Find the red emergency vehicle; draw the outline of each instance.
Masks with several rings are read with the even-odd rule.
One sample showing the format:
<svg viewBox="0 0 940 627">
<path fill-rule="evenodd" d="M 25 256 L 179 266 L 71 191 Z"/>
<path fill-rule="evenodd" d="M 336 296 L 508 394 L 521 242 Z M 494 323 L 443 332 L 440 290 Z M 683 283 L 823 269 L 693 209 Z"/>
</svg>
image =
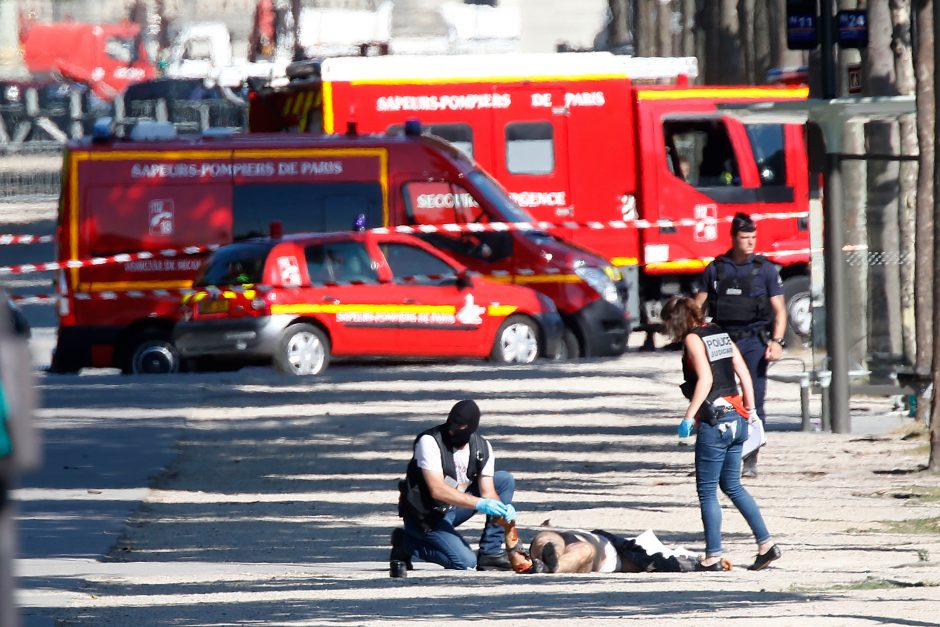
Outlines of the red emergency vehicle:
<svg viewBox="0 0 940 627">
<path fill-rule="evenodd" d="M 195 280 L 196 293 L 184 297 L 183 319 L 174 328 L 174 342 L 183 357 L 190 360 L 213 360 L 228 363 L 268 362 L 285 375 L 320 375 L 334 356 L 477 357 L 504 363 L 531 363 L 541 356 L 555 356 L 562 336 L 563 323 L 551 300 L 528 288 L 502 284 L 468 272 L 466 268 L 413 236 L 366 231 L 247 240 L 220 248 L 210 257 Z M 219 285 L 243 285 L 244 289 L 211 289 Z"/>
<path fill-rule="evenodd" d="M 362 213 L 366 227 L 463 225 L 429 234 L 434 244 L 471 269 L 503 282 L 530 286 L 551 298 L 565 321 L 568 351 L 589 355 L 617 355 L 624 350 L 629 322 L 625 310 L 626 287 L 618 271 L 593 253 L 538 230 L 489 228 L 490 223 L 532 223 L 532 218 L 511 201 L 503 189 L 463 153 L 442 140 L 421 135 L 417 127 L 400 137 L 346 135 L 318 137 L 278 134 L 177 137 L 169 124 L 149 123 L 132 132 L 127 140 L 102 133 L 67 145 L 57 235 L 59 262 L 100 258 L 104 262 L 60 271 L 59 330 L 51 369 L 67 373 L 87 366 L 119 367 L 128 372 L 141 371 L 141 363 L 165 363 L 168 371 L 179 368 L 179 355 L 172 341 L 172 328 L 179 316 L 179 291 L 189 288 L 202 259 L 185 255 L 184 247 L 226 243 L 267 234 L 272 221 L 281 222 L 284 233 L 349 231 Z M 125 256 L 135 251 L 168 251 L 145 259 Z"/>
<path fill-rule="evenodd" d="M 32 75 L 59 74 L 68 79 L 86 84 L 102 99 L 110 101 L 130 84 L 151 78 L 156 75 L 156 69 L 149 57 L 138 24 L 130 22 L 102 25 L 77 22 L 58 22 L 54 23 L 32 23 L 21 33 L 21 43 L 24 63 Z"/>
<path fill-rule="evenodd" d="M 802 126 L 773 124 L 748 125 L 717 112 L 717 104 L 807 98 L 806 87 L 692 87 L 682 77 L 693 68 L 687 59 L 631 59 L 604 53 L 565 54 L 419 57 L 330 58 L 323 61 L 315 71 L 286 85 L 257 90 L 250 98 L 249 127 L 254 130 L 289 130 L 332 133 L 354 122 L 362 132 L 397 132 L 409 118 L 418 118 L 427 131 L 451 141 L 502 183 L 517 204 L 536 218 L 560 225 L 553 233 L 598 252 L 626 273 L 631 289 L 632 314 L 649 323 L 657 322 L 660 304 L 671 294 L 695 291 L 704 265 L 731 246 L 727 220 L 737 212 L 761 215 L 757 249 L 779 265 L 793 314 L 809 296 L 808 167 Z M 610 228 L 610 221 L 629 221 L 629 228 Z M 792 315 L 791 322 L 800 327 L 801 317 Z"/>
</svg>

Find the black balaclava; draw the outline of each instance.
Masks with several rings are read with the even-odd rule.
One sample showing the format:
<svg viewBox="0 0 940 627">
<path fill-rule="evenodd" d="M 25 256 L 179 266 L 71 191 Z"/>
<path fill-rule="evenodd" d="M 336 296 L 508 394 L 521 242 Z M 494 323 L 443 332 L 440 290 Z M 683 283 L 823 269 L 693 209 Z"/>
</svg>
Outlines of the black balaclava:
<svg viewBox="0 0 940 627">
<path fill-rule="evenodd" d="M 472 434 L 477 430 L 480 419 L 480 409 L 473 400 L 461 400 L 452 407 L 442 430 L 442 439 L 450 449 L 461 448 L 469 442 Z"/>
</svg>

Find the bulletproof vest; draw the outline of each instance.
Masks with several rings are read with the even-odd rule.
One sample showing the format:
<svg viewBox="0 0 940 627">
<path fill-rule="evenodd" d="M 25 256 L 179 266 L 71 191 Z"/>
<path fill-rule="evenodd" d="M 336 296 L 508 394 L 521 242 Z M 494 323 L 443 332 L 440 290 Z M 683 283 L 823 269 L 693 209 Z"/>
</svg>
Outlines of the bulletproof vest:
<svg viewBox="0 0 940 627">
<path fill-rule="evenodd" d="M 714 301 L 709 304 L 713 321 L 720 326 L 727 326 L 732 328 L 744 326 L 755 322 L 770 321 L 771 308 L 768 295 L 752 296 L 752 286 L 754 281 L 760 274 L 765 258 L 755 254 L 751 260 L 752 270 L 749 275 L 743 276 L 733 271 L 733 263 L 726 255 L 715 259 L 718 278 L 715 290 Z"/>
<path fill-rule="evenodd" d="M 727 333 L 715 325 L 707 325 L 690 331 L 703 340 L 711 369 L 713 378 L 712 387 L 707 398 L 708 403 L 720 397 L 738 395 L 733 366 L 733 341 Z M 698 378 L 693 367 L 683 358 L 683 374 L 686 382 L 680 387 L 687 399 L 691 397 Z"/>
<path fill-rule="evenodd" d="M 421 469 L 413 456 L 407 468 L 405 479 L 399 482 L 399 516 L 417 521 L 426 531 L 442 519 L 451 506 L 432 498 Z M 468 481 L 474 483 L 489 459 L 489 448 L 485 439 L 477 433 L 472 433 L 470 441 L 469 462 L 467 472 Z M 413 442 L 413 449 L 423 435 L 431 435 L 440 449 L 444 476 L 457 481 L 456 465 L 453 452 L 444 444 L 442 432 L 446 425 L 442 424 L 420 433 Z"/>
</svg>

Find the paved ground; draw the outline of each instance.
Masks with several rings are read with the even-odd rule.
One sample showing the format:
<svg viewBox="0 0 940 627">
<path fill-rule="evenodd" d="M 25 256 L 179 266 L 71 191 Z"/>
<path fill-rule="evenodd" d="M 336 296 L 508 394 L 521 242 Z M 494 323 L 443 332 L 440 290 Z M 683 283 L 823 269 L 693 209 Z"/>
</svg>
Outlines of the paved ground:
<svg viewBox="0 0 940 627">
<path fill-rule="evenodd" d="M 484 363 L 338 366 L 316 381 L 283 380 L 264 368 L 229 374 L 140 378 L 106 374 L 41 377 L 47 464 L 20 489 L 23 556 L 20 599 L 27 627 L 86 625 L 294 625 L 500 622 L 509 625 L 572 621 L 601 625 L 653 618 L 659 624 L 743 623 L 776 625 L 937 624 L 940 478 L 917 471 L 927 457 L 923 441 L 894 432 L 876 436 L 800 433 L 797 386 L 772 383 L 769 401 L 775 415 L 759 478 L 748 482 L 785 554 L 774 568 L 756 574 L 739 567 L 728 573 L 521 576 L 509 573 L 451 573 L 423 563 L 404 580 L 387 577 L 388 532 L 397 524 L 394 487 L 404 468 L 412 435 L 442 417 L 456 398 L 477 397 L 484 411 L 484 428 L 496 446 L 499 466 L 514 472 L 519 484 L 516 501 L 524 541 L 541 525 L 599 527 L 631 535 L 652 528 L 664 541 L 700 551 L 703 543 L 691 472 L 692 451 L 676 446 L 675 429 L 681 407 L 676 353 L 631 353 L 619 359 L 496 368 Z M 855 399 L 852 420 L 871 432 L 908 423 L 885 400 Z M 740 567 L 750 562 L 755 551 L 740 517 L 725 504 L 725 541 L 729 556 Z M 467 537 L 474 539 L 481 526 L 471 520 Z"/>
</svg>

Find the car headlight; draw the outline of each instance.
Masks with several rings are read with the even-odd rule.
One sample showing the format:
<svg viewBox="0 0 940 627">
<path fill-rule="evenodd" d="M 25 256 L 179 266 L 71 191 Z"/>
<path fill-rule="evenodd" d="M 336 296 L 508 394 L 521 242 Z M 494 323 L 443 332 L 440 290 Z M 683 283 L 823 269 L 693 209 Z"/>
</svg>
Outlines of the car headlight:
<svg viewBox="0 0 940 627">
<path fill-rule="evenodd" d="M 582 267 L 575 268 L 575 273 L 586 283 L 606 300 L 615 305 L 622 306 L 616 285 L 609 277 L 607 273 L 602 269 L 594 267 Z"/>
</svg>

